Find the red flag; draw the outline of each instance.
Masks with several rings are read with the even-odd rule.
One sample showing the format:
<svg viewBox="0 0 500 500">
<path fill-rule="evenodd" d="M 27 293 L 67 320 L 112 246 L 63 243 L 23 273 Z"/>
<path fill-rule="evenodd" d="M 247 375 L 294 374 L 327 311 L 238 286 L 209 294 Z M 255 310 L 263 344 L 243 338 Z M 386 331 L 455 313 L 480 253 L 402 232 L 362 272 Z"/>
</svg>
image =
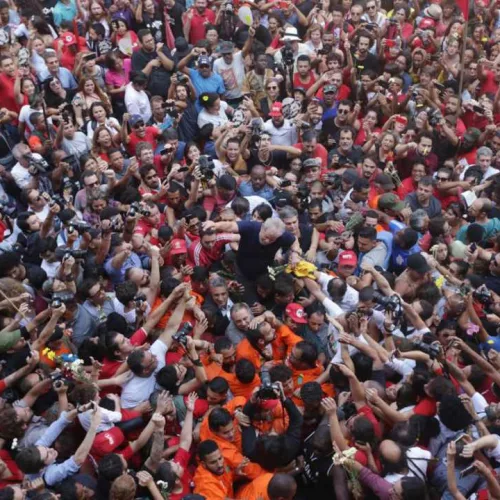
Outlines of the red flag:
<svg viewBox="0 0 500 500">
<path fill-rule="evenodd" d="M 469 18 L 469 0 L 456 0 L 456 2 L 459 8 L 462 12 L 465 20 L 467 21 Z"/>
</svg>

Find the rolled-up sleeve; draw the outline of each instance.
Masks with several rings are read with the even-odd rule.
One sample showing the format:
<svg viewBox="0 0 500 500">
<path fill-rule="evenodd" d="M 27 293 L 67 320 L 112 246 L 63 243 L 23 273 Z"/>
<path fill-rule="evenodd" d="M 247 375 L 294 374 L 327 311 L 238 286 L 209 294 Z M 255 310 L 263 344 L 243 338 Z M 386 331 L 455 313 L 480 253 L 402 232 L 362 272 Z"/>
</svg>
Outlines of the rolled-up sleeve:
<svg viewBox="0 0 500 500">
<path fill-rule="evenodd" d="M 71 457 L 64 462 L 60 464 L 52 464 L 47 467 L 43 475 L 45 482 L 48 486 L 52 486 L 59 483 L 68 477 L 78 472 L 80 467 L 75 461 L 73 457 Z"/>
</svg>

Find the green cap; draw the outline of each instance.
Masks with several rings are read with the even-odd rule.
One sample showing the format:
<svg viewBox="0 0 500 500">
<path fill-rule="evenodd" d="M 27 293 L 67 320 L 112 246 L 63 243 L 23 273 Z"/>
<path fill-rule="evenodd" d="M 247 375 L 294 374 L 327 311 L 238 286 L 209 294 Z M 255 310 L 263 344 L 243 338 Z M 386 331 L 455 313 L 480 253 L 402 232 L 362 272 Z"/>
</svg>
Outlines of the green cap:
<svg viewBox="0 0 500 500">
<path fill-rule="evenodd" d="M 11 349 L 21 338 L 21 330 L 15 330 L 10 332 L 0 332 L 0 353 L 4 353 Z"/>
<path fill-rule="evenodd" d="M 379 197 L 378 202 L 378 208 L 381 210 L 389 209 L 394 211 L 399 212 L 405 208 L 405 203 L 394 193 L 385 193 Z"/>
</svg>

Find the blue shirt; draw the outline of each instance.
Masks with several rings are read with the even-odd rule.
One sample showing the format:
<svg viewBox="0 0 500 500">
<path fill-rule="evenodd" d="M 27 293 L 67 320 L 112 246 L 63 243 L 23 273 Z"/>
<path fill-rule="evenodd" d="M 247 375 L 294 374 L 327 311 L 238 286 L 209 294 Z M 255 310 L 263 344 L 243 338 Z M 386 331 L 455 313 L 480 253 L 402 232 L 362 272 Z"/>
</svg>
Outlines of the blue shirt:
<svg viewBox="0 0 500 500">
<path fill-rule="evenodd" d="M 253 187 L 251 181 L 243 181 L 239 187 L 239 191 L 242 196 L 259 196 L 263 198 L 268 201 L 270 201 L 274 198 L 274 194 L 273 190 L 269 185 L 265 184 L 260 190 L 256 191 Z"/>
<path fill-rule="evenodd" d="M 197 98 L 200 94 L 207 92 L 211 92 L 223 95 L 226 91 L 223 80 L 221 76 L 217 74 L 212 72 L 210 76 L 207 78 L 202 77 L 199 71 L 194 69 L 190 69 L 189 75 L 197 94 Z M 201 104 L 200 106 L 198 99 L 196 102 L 196 108 L 198 112 L 202 109 Z"/>
<path fill-rule="evenodd" d="M 75 79 L 70 71 L 64 67 L 60 67 L 57 76 L 61 82 L 61 84 L 65 90 L 71 89 L 72 90 L 77 88 L 77 84 Z M 51 76 L 51 75 L 47 69 L 40 72 L 39 77 L 41 83 Z"/>
<path fill-rule="evenodd" d="M 69 0 L 69 4 L 65 4 L 60 1 L 57 3 L 53 9 L 53 13 L 54 23 L 59 27 L 62 21 L 67 21 L 72 22 L 75 17 L 76 19 L 77 13 L 76 2 L 73 0 Z"/>
<path fill-rule="evenodd" d="M 133 267 L 142 268 L 142 263 L 140 258 L 136 253 L 132 252 L 119 269 L 112 266 L 113 257 L 109 258 L 104 265 L 105 270 L 114 284 L 123 282 L 125 278 L 125 274 L 128 269 Z"/>
</svg>

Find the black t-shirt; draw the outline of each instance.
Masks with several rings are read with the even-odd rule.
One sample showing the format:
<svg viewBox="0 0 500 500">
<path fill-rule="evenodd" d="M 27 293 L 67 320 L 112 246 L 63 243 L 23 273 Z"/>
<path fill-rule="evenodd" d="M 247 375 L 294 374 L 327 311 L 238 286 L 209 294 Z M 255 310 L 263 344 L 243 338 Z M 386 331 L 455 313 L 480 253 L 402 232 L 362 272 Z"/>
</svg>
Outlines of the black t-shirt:
<svg viewBox="0 0 500 500">
<path fill-rule="evenodd" d="M 58 2 L 58 0 L 40 0 L 40 2 L 42 9 L 43 14 L 47 23 L 51 24 L 54 29 L 57 30 L 57 28 L 54 22 L 53 13 L 54 8 L 55 6 Z"/>
<path fill-rule="evenodd" d="M 269 160 L 266 161 L 265 164 L 259 159 L 257 149 L 251 149 L 249 158 L 247 161 L 247 168 L 249 172 L 250 172 L 254 165 L 261 165 L 267 168 L 272 166 L 277 168 L 279 170 L 288 170 L 288 164 L 287 153 L 283 151 L 271 151 Z"/>
<path fill-rule="evenodd" d="M 156 43 L 163 43 L 165 38 L 165 31 L 164 18 L 160 12 L 154 12 L 156 13 L 152 16 L 147 13 L 143 13 L 143 22 L 138 25 L 138 30 L 143 29 L 149 29 L 154 37 Z M 175 18 L 170 14 L 171 20 L 170 22 L 174 36 L 175 37 L 179 36 L 174 30 Z M 177 6 L 176 4 L 172 10 L 174 10 Z"/>
<path fill-rule="evenodd" d="M 300 246 L 302 251 L 304 253 L 308 251 L 311 245 L 312 238 L 313 232 L 313 228 L 311 225 L 303 224 L 299 224 L 299 227 L 301 235 L 299 241 Z"/>
<path fill-rule="evenodd" d="M 285 231 L 277 240 L 268 245 L 262 245 L 259 240 L 259 235 L 262 224 L 254 221 L 242 221 L 237 223 L 239 232 L 241 238 L 237 255 L 237 263 L 240 270 L 249 280 L 254 280 L 262 274 L 267 273 L 267 267 L 273 263 L 276 252 L 281 248 L 286 250 L 295 242 L 295 237 L 290 233 Z"/>
<path fill-rule="evenodd" d="M 197 120 L 198 114 L 195 107 L 193 102 L 189 101 L 186 109 L 183 111 L 182 116 L 177 128 L 177 132 L 180 140 L 187 143 L 194 140 L 198 136 L 199 132 L 199 128 L 197 124 Z"/>
<path fill-rule="evenodd" d="M 154 97 L 156 95 L 166 97 L 170 83 L 171 73 L 161 66 L 159 67 L 153 68 L 149 77 L 148 90 Z M 142 71 L 148 63 L 158 57 L 156 51 L 148 52 L 141 49 L 132 55 L 132 71 Z M 172 57 L 169 49 L 164 44 L 162 51 L 168 58 L 172 60 Z"/>
<path fill-rule="evenodd" d="M 354 66 L 360 73 L 364 68 L 364 70 L 369 69 L 375 71 L 377 74 L 379 71 L 379 62 L 377 56 L 369 52 L 364 60 L 358 60 L 353 53 Z"/>
<path fill-rule="evenodd" d="M 167 9 L 170 19 L 170 26 L 172 31 L 175 38 L 180 37 L 184 37 L 183 30 L 182 14 L 185 10 L 180 4 L 176 2 L 172 9 Z"/>
</svg>

